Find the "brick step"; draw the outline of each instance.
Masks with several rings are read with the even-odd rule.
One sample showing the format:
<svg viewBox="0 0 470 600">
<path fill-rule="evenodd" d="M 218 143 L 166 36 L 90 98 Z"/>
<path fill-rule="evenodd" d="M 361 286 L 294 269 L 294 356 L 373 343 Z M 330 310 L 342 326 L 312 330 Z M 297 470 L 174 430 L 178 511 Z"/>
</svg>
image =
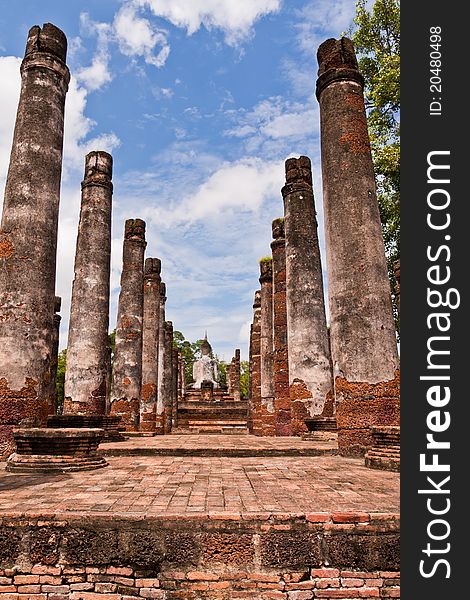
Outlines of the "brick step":
<svg viewBox="0 0 470 600">
<path fill-rule="evenodd" d="M 223 434 L 244 435 L 248 435 L 248 430 L 246 426 L 230 426 L 208 427 L 195 426 L 183 427 L 178 426 L 172 430 L 171 434 L 177 435 L 212 434 Z"/>
<path fill-rule="evenodd" d="M 178 419 L 181 420 L 213 421 L 231 421 L 229 422 L 238 421 L 247 421 L 247 413 L 220 413 L 220 412 L 208 414 L 195 412 L 182 412 L 178 411 Z"/>
<path fill-rule="evenodd" d="M 208 420 L 190 419 L 178 418 L 177 422 L 178 426 L 189 427 L 199 427 L 203 428 L 206 427 L 232 427 L 236 426 L 241 427 L 247 427 L 247 421 L 240 419 L 229 420 L 223 419 L 218 420 L 214 419 L 212 420 Z"/>
</svg>

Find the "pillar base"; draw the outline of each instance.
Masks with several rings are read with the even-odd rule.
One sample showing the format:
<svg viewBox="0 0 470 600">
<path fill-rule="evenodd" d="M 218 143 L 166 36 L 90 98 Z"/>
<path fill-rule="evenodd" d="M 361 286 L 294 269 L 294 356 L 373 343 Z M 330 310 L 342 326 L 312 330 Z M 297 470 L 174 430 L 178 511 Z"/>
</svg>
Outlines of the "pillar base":
<svg viewBox="0 0 470 600">
<path fill-rule="evenodd" d="M 367 450 L 373 447 L 375 443 L 371 428 L 378 426 L 400 426 L 400 372 L 396 371 L 394 379 L 387 381 L 371 384 L 364 382 L 348 382 L 345 378 L 337 377 L 335 383 L 337 403 L 336 410 L 336 415 L 338 435 L 338 448 L 343 456 L 363 456 Z"/>
<path fill-rule="evenodd" d="M 119 431 L 121 427 L 121 418 L 116 415 L 73 415 L 66 414 L 62 415 L 55 415 L 48 418 L 47 428 L 99 428 L 104 430 L 103 441 L 107 442 L 124 441 L 128 438 Z"/>
<path fill-rule="evenodd" d="M 56 429 L 33 428 L 29 429 L 17 429 L 13 432 L 16 444 L 17 451 L 9 457 L 6 467 L 6 471 L 25 473 L 58 473 L 74 471 L 91 470 L 104 467 L 108 464 L 103 456 L 97 452 L 98 447 L 104 433 L 102 429 Z"/>
</svg>

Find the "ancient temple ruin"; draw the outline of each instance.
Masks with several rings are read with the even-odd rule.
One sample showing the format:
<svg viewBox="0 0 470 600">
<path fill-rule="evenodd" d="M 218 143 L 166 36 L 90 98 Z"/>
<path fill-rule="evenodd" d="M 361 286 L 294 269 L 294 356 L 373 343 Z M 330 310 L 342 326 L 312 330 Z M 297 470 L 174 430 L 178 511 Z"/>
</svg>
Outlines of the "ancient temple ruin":
<svg viewBox="0 0 470 600">
<path fill-rule="evenodd" d="M 58 414 L 54 381 L 57 367 L 60 300 L 55 294 L 56 243 L 62 156 L 64 103 L 69 80 L 65 35 L 52 24 L 31 28 L 21 69 L 22 84 L 0 231 L 0 452 L 8 458 L 6 478 L 25 472 L 28 480 L 8 480 L 0 538 L 0 593 L 43 600 L 123 600 L 131 598 L 264 598 L 307 599 L 399 597 L 399 582 L 399 466 L 399 367 L 389 284 L 379 218 L 363 97 L 363 82 L 350 40 L 327 40 L 318 50 L 317 98 L 320 102 L 326 265 L 321 264 L 317 216 L 318 198 L 314 198 L 311 162 L 308 157 L 289 158 L 279 176 L 279 202 L 285 214 L 272 222 L 271 254 L 252 267 L 260 287 L 255 291 L 250 332 L 248 399 L 239 347 L 227 364 L 225 384 L 206 332 L 199 359 L 189 366 L 175 343 L 174 326 L 167 313 L 167 286 L 162 280 L 163 260 L 146 256 L 146 223 L 137 216 L 124 222 L 121 282 L 114 348 L 109 333 L 110 269 L 113 158 L 106 151 L 91 151 L 85 160 L 72 292 L 63 414 Z M 323 288 L 323 271 L 328 275 L 328 321 Z M 97 473 L 67 473 L 105 468 L 106 478 Z"/>
</svg>

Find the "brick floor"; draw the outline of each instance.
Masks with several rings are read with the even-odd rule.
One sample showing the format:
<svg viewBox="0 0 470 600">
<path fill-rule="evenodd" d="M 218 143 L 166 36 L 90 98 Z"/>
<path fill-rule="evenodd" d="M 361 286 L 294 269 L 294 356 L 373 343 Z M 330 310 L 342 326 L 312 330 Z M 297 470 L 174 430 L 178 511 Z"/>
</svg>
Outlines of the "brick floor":
<svg viewBox="0 0 470 600">
<path fill-rule="evenodd" d="M 366 469 L 363 459 L 344 458 L 339 456 L 250 458 L 157 456 L 135 457 L 108 457 L 109 466 L 103 469 L 64 475 L 28 475 L 8 474 L 0 464 L 0 516 L 12 513 L 40 514 L 55 513 L 121 513 L 153 516 L 183 514 L 187 516 L 213 512 L 238 513 L 293 513 L 347 511 L 399 513 L 399 474 Z M 278 439 L 274 442 L 265 440 L 259 443 L 288 443 Z M 157 442 L 174 443 L 166 436 Z M 232 442 L 224 437 L 224 443 Z"/>
</svg>

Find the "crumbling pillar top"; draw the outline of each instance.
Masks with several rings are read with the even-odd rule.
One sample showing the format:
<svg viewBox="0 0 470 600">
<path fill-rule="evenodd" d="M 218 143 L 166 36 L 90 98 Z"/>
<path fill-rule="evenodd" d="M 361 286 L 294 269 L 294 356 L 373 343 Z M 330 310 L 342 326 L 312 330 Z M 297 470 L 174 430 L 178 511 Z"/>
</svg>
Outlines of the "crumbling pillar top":
<svg viewBox="0 0 470 600">
<path fill-rule="evenodd" d="M 359 71 L 353 43 L 350 39 L 343 37 L 338 40 L 331 38 L 322 43 L 319 47 L 317 53 L 317 57 L 319 65 L 316 94 L 318 99 L 321 93 L 330 83 L 341 80 L 348 81 L 354 81 L 358 83 L 362 86 L 364 82 L 363 77 Z"/>
<path fill-rule="evenodd" d="M 158 258 L 146 258 L 144 268 L 144 278 L 154 278 L 160 276 L 161 270 L 161 260 Z"/>
</svg>

